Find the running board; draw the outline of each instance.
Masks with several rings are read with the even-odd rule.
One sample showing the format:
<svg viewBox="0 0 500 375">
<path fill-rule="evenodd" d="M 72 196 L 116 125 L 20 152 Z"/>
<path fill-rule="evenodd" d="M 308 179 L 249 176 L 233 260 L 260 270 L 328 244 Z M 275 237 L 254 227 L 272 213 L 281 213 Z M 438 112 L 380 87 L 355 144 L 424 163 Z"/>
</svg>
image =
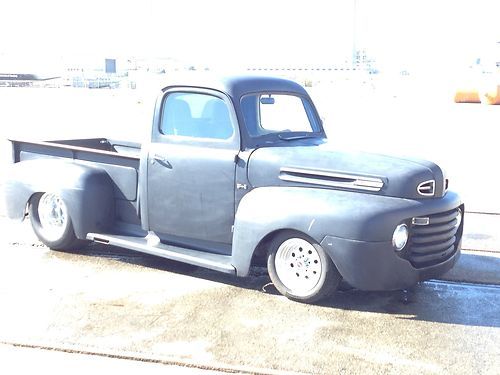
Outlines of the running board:
<svg viewBox="0 0 500 375">
<path fill-rule="evenodd" d="M 147 237 L 140 237 L 108 234 L 88 233 L 87 239 L 103 244 L 112 245 L 144 253 L 190 264 L 201 267 L 207 268 L 226 273 L 232 274 L 236 274 L 236 270 L 231 263 L 231 256 L 222 255 L 169 245 L 163 244 L 156 241 L 152 244 Z"/>
</svg>

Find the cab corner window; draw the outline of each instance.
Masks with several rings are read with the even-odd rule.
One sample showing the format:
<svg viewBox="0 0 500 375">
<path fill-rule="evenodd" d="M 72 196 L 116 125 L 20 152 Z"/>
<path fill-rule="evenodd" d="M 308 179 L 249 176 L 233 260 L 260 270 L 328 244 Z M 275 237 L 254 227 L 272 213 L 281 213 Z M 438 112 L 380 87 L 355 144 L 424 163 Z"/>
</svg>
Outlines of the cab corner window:
<svg viewBox="0 0 500 375">
<path fill-rule="evenodd" d="M 168 94 L 164 100 L 162 111 L 160 130 L 162 134 L 168 135 L 221 140 L 225 140 L 231 138 L 234 133 L 234 129 L 228 106 L 224 100 L 218 97 L 212 95 L 197 93 L 180 92 Z"/>
</svg>

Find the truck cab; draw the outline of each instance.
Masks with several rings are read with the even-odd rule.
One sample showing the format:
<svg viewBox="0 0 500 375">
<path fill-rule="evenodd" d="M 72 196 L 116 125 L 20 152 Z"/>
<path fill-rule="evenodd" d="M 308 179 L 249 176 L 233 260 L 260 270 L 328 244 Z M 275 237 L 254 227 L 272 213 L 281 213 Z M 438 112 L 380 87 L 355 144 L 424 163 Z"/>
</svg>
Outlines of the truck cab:
<svg viewBox="0 0 500 375">
<path fill-rule="evenodd" d="M 230 254 L 235 214 L 240 200 L 250 189 L 247 164 L 252 151 L 259 147 L 298 145 L 297 141 L 303 139 L 310 145 L 324 142 L 326 137 L 318 116 L 308 96 L 298 85 L 280 80 L 261 79 L 258 92 L 250 93 L 245 90 L 250 82 L 256 84 L 255 80 L 233 80 L 225 89 L 184 86 L 167 87 L 157 101 L 148 155 L 147 167 L 141 168 L 141 180 L 145 183 L 141 192 L 149 205 L 142 207 L 141 216 L 147 219 L 146 228 L 155 232 L 161 238 L 173 236 L 198 241 L 201 245 Z M 238 106 L 233 105 L 233 98 L 241 96 Z M 167 214 L 182 211 L 182 216 Z"/>
<path fill-rule="evenodd" d="M 122 247 L 245 277 L 253 264 L 266 264 L 271 279 L 279 291 L 292 300 L 311 303 L 331 295 L 343 279 L 354 287 L 365 290 L 388 290 L 404 288 L 447 271 L 456 263 L 460 253 L 464 208 L 459 196 L 448 189 L 448 180 L 439 166 L 429 161 L 363 153 L 340 152 L 329 144 L 318 113 L 306 90 L 295 82 L 278 78 L 250 76 L 207 81 L 182 81 L 166 85 L 157 97 L 149 140 L 141 145 L 103 139 L 42 142 L 13 140 L 14 163 L 5 194 L 9 216 L 22 219 L 28 213 L 36 235 L 51 248 L 83 247 L 88 240 Z M 57 179 L 62 172 L 67 177 Z"/>
</svg>

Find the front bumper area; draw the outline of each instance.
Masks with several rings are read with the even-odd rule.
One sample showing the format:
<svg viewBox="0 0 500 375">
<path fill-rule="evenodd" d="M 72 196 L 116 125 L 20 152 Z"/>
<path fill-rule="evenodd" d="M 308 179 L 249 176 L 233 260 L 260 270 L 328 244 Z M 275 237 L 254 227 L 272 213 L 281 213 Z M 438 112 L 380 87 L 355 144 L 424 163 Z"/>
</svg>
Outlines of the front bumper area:
<svg viewBox="0 0 500 375">
<path fill-rule="evenodd" d="M 454 253 L 443 262 L 423 268 L 416 268 L 407 260 L 397 255 L 394 250 L 391 242 L 369 242 L 352 240 L 330 236 L 326 236 L 320 244 L 330 256 L 345 281 L 357 289 L 368 291 L 383 291 L 403 289 L 413 286 L 421 281 L 438 277 L 452 268 L 459 258 L 461 250 L 461 239 L 457 244 Z"/>
</svg>

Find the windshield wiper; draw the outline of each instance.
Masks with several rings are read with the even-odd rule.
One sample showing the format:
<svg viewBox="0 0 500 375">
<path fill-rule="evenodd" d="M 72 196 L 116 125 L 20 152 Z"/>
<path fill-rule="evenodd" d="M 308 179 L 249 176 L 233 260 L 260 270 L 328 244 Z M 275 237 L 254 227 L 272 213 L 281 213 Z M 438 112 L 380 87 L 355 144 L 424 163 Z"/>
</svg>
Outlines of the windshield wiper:
<svg viewBox="0 0 500 375">
<path fill-rule="evenodd" d="M 282 134 L 278 134 L 278 137 L 282 140 L 287 140 L 287 141 L 303 139 L 311 138 L 315 138 L 318 136 L 314 135 L 292 135 L 286 136 Z"/>
</svg>

